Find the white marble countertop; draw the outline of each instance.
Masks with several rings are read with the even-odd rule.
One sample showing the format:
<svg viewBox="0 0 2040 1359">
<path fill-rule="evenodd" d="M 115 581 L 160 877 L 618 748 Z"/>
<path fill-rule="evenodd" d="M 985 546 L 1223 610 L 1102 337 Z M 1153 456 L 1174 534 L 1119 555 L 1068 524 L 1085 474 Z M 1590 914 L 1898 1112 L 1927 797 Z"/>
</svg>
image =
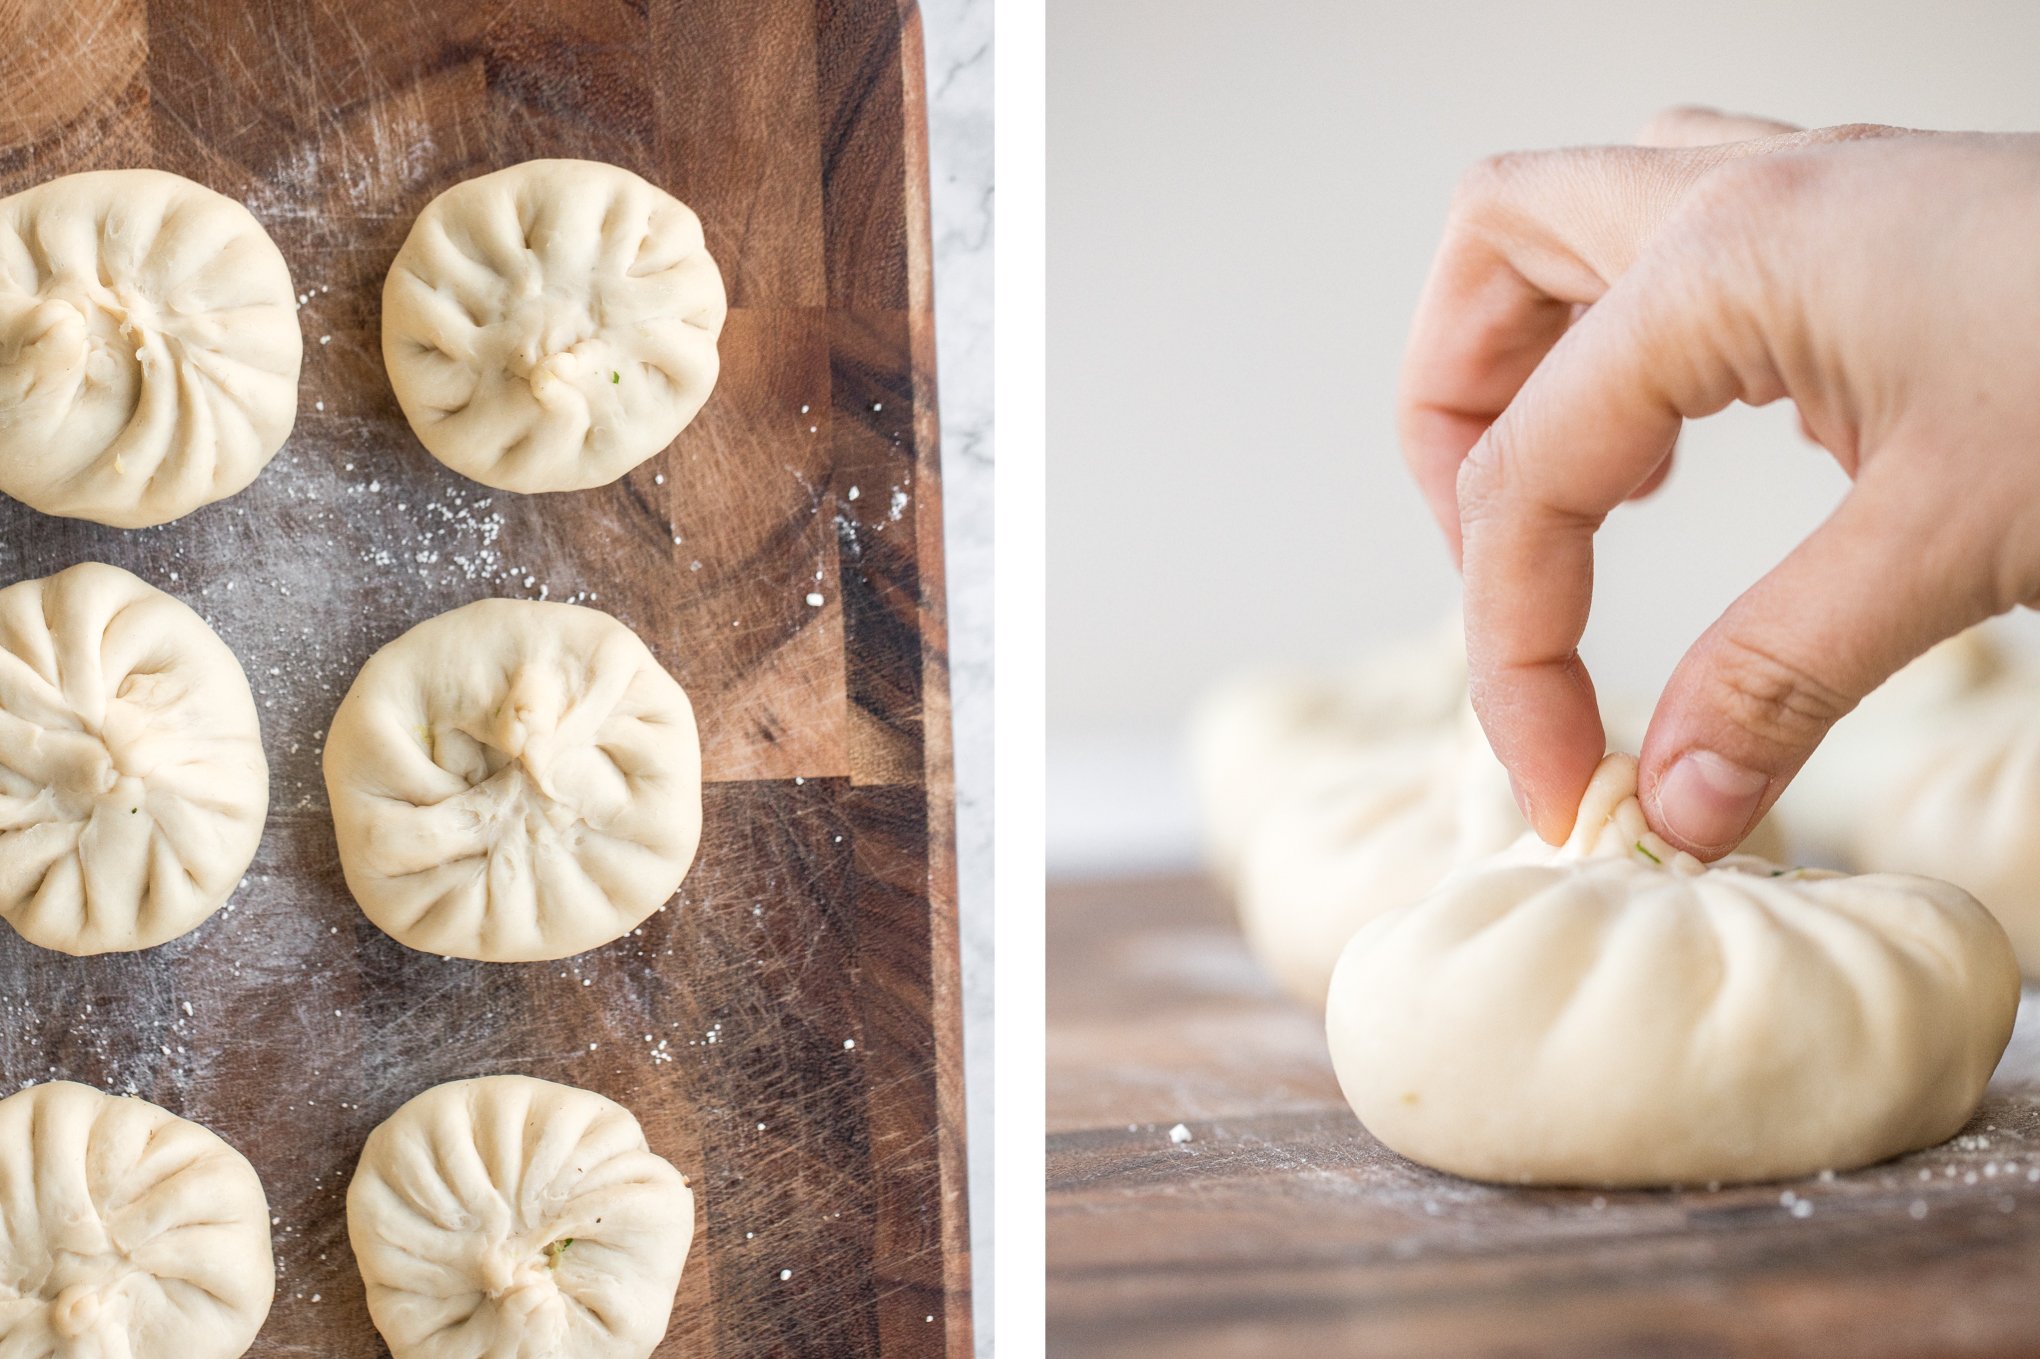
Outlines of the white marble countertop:
<svg viewBox="0 0 2040 1359">
<path fill-rule="evenodd" d="M 993 0 L 923 0 L 921 7 L 927 56 L 933 247 L 955 765 L 976 1346 L 980 1357 L 993 1354 L 992 1257 L 992 825 L 993 335 Z"/>
</svg>

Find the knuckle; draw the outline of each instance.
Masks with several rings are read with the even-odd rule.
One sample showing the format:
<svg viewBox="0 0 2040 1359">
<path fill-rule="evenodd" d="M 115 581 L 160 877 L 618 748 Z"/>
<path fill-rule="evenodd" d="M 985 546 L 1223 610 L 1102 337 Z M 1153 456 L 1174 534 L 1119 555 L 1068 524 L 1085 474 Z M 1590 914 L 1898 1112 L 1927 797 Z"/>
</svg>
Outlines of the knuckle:
<svg viewBox="0 0 2040 1359">
<path fill-rule="evenodd" d="M 1508 199 L 1527 180 L 1535 176 L 1550 157 L 1550 152 L 1513 150 L 1489 155 L 1474 162 L 1461 176 L 1453 198 L 1453 214 L 1460 217 L 1477 217 L 1494 205 Z"/>
<path fill-rule="evenodd" d="M 1862 122 L 1855 122 L 1829 126 L 1810 131 L 1805 136 L 1808 141 L 1814 143 L 1844 142 L 1885 138 L 1906 135 L 1906 129 L 1890 125 Z"/>
<path fill-rule="evenodd" d="M 1736 158 L 1715 167 L 1695 185 L 1652 255 L 1659 268 L 1652 280 L 1679 302 L 1678 312 L 1689 320 L 1687 332 L 1717 336 L 1721 350 L 1733 349 L 1759 361 L 1737 375 L 1751 395 L 1762 386 L 1766 345 L 1752 342 L 1751 331 L 1762 331 L 1790 312 L 1781 305 L 1800 287 L 1791 270 L 1806 223 L 1819 220 L 1808 204 L 1826 170 L 1818 157 L 1784 153 Z"/>
<path fill-rule="evenodd" d="M 1691 216 L 1712 227 L 1745 227 L 1775 216 L 1785 206 L 1802 196 L 1818 179 L 1823 166 L 1819 157 L 1784 152 L 1736 157 L 1726 161 L 1708 173 L 1696 187 L 1691 206 Z"/>
<path fill-rule="evenodd" d="M 1855 705 L 1845 693 L 1821 679 L 1806 667 L 1777 652 L 1746 639 L 1730 637 L 1720 652 L 1713 670 L 1717 699 L 1725 716 L 1748 735 L 1773 746 L 1795 750 L 1810 748 L 1828 729 Z"/>
<path fill-rule="evenodd" d="M 1474 522 L 1490 518 L 1508 495 L 1508 475 L 1507 436 L 1498 422 L 1481 438 L 1461 463 L 1457 473 L 1456 492 L 1462 522 Z"/>
<path fill-rule="evenodd" d="M 1833 183 L 1847 160 L 1837 161 L 1832 149 L 1836 144 L 1903 136 L 1905 130 L 1877 124 L 1858 123 L 1834 126 L 1792 135 L 1779 149 L 1729 156 L 1710 169 L 1695 186 L 1690 197 L 1688 215 L 1715 224 L 1773 223 L 1781 212 Z"/>
</svg>

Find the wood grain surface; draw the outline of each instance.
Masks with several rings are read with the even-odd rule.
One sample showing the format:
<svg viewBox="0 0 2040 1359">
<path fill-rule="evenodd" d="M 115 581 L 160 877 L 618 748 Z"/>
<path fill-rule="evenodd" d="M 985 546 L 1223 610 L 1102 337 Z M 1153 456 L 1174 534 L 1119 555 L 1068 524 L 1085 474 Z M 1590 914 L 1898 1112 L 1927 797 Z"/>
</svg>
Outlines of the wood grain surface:
<svg viewBox="0 0 2040 1359">
<path fill-rule="evenodd" d="M 1050 889 L 1047 1177 L 1049 1349 L 1056 1356 L 1300 1356 L 1716 1359 L 1722 1355 L 1901 1359 L 2040 1355 L 2040 1013 L 2029 990 L 2018 1030 L 1979 1113 L 1956 1141 L 1867 1170 L 1808 1181 L 1685 1192 L 1590 1192 L 1495 1188 L 1428 1171 L 1389 1152 L 1368 1136 L 1338 1095 L 1318 1019 L 1282 997 L 1249 958 L 1222 900 L 1202 881 L 1175 879 L 1064 885 Z"/>
<path fill-rule="evenodd" d="M 252 489 L 167 526 L 127 534 L 0 504 L 0 576 L 38 577 L 88 557 L 122 565 L 198 607 L 245 663 L 262 715 L 274 786 L 267 833 L 246 882 L 225 911 L 188 937 L 141 955 L 69 960 L 0 931 L 0 1088 L 59 1076 L 135 1093 L 215 1128 L 253 1160 L 271 1196 L 280 1275 L 277 1302 L 253 1355 L 381 1355 L 345 1240 L 343 1194 L 365 1135 L 409 1095 L 448 1078 L 518 1070 L 617 1098 L 696 1185 L 700 1223 L 662 1356 L 968 1354 L 970 1343 L 951 794 L 920 29 L 911 0 L 249 0 L 47 0 L 0 5 L 0 192 L 83 169 L 153 165 L 245 201 L 278 242 L 302 294 L 306 357 L 295 434 Z M 561 964 L 508 966 L 441 960 L 404 949 L 362 918 L 343 886 L 317 761 L 325 726 L 354 671 L 375 648 L 418 621 L 481 596 L 543 597 L 605 608 L 638 631 L 694 698 L 709 781 L 702 853 L 673 904 L 624 941 Z M 720 385 L 693 428 L 621 482 L 593 492 L 521 497 L 470 484 L 426 455 L 406 428 L 378 359 L 380 282 L 418 209 L 456 181 L 541 155 L 601 158 L 645 175 L 697 209 L 731 292 Z"/>
</svg>

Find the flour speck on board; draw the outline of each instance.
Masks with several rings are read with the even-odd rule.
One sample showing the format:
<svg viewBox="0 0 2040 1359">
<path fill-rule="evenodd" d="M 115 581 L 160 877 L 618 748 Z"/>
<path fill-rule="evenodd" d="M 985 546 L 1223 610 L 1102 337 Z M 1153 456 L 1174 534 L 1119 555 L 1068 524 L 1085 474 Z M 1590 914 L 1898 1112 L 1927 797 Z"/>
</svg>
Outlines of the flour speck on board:
<svg viewBox="0 0 2040 1359">
<path fill-rule="evenodd" d="M 1168 1135 L 1172 1144 L 1180 1145 L 1193 1141 L 1193 1135 L 1186 1125 L 1180 1122 L 1170 1128 Z"/>
</svg>

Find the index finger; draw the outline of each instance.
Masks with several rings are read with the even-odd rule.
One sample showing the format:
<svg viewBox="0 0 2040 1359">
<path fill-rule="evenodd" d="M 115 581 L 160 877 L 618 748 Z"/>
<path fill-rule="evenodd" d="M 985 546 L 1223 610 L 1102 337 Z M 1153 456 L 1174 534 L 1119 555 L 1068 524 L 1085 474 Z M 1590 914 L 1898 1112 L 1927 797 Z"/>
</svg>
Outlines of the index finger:
<svg viewBox="0 0 2040 1359">
<path fill-rule="evenodd" d="M 1639 267 L 1565 335 L 1467 457 L 1456 482 L 1463 546 L 1470 698 L 1498 758 L 1510 770 L 1527 818 L 1542 837 L 1556 844 L 1569 832 L 1581 793 L 1606 747 L 1593 687 L 1577 649 L 1587 622 L 1593 582 L 1593 535 L 1608 514 L 1651 476 L 1684 419 L 1717 411 L 1740 394 L 1737 370 L 1718 355 L 1717 328 L 1694 311 L 1690 287 L 1666 287 L 1648 266 Z"/>
</svg>

